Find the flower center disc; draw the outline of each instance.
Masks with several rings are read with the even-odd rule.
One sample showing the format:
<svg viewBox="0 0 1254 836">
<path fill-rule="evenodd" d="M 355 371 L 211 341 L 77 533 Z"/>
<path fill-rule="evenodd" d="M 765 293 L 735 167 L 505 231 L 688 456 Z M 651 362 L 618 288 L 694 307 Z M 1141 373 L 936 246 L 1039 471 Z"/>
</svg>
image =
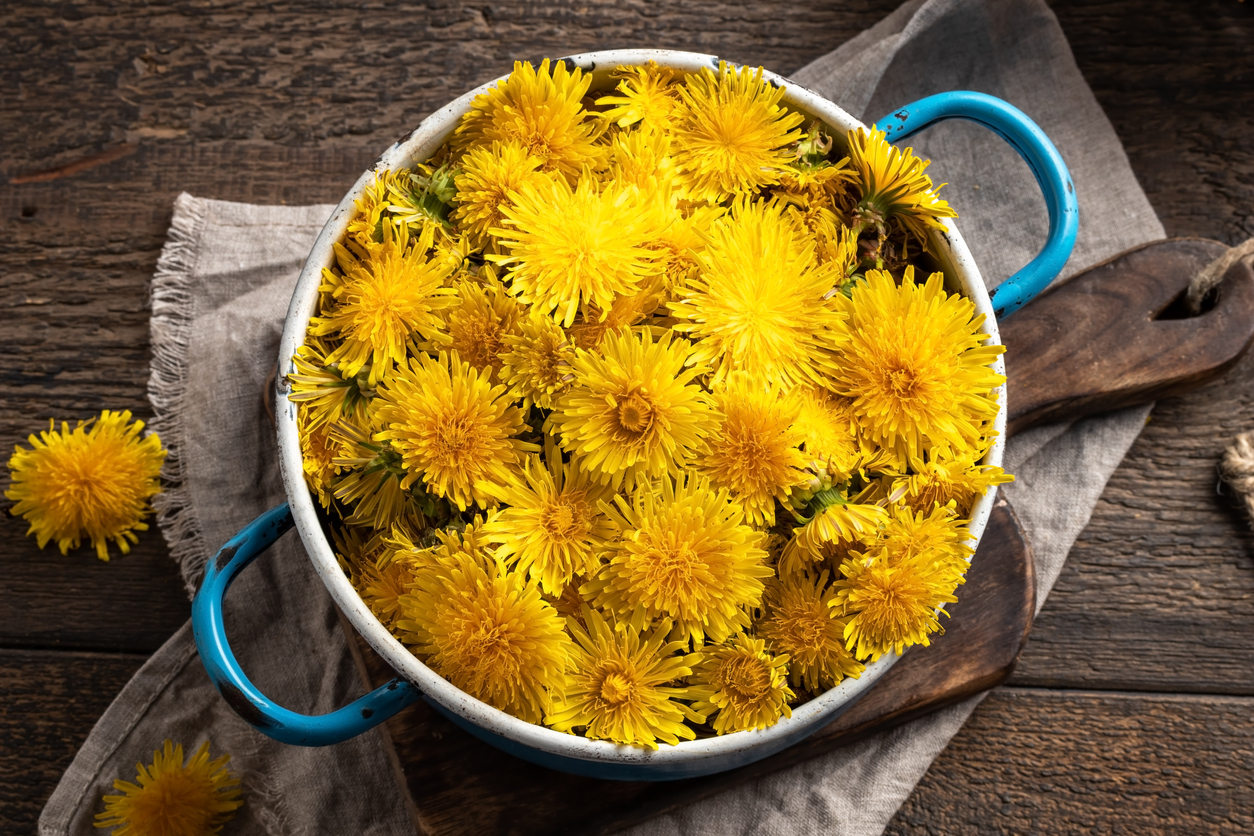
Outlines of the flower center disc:
<svg viewBox="0 0 1254 836">
<path fill-rule="evenodd" d="M 652 408 L 648 402 L 638 394 L 632 394 L 620 403 L 618 409 L 618 416 L 621 427 L 628 432 L 639 435 L 648 430 L 652 422 L 653 412 Z"/>
<path fill-rule="evenodd" d="M 727 662 L 723 673 L 727 690 L 734 699 L 738 699 L 746 703 L 751 703 L 759 699 L 769 690 L 770 684 L 767 672 L 761 662 L 755 659 L 734 658 Z"/>
<path fill-rule="evenodd" d="M 635 685 L 621 673 L 611 673 L 603 681 L 600 694 L 603 701 L 609 704 L 617 706 L 629 701 L 635 696 Z"/>
</svg>

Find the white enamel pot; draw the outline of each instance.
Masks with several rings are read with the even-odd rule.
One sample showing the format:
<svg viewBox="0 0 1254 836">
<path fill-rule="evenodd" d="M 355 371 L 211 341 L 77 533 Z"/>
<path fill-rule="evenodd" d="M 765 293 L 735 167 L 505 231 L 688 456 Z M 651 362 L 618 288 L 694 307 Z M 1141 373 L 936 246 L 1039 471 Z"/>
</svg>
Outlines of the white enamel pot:
<svg viewBox="0 0 1254 836">
<path fill-rule="evenodd" d="M 343 238 L 355 204 L 378 171 L 410 167 L 429 158 L 450 135 L 474 98 L 494 85 L 495 81 L 472 90 L 426 118 L 409 137 L 389 148 L 343 197 L 310 252 L 290 303 L 278 356 L 276 411 L 280 466 L 289 502 L 264 514 L 228 542 L 210 562 L 193 606 L 193 625 L 200 654 L 212 681 L 240 716 L 271 737 L 296 745 L 326 745 L 360 734 L 421 697 L 468 732 L 524 760 L 568 772 L 607 779 L 666 780 L 711 774 L 757 761 L 802 740 L 842 714 L 899 660 L 891 654 L 869 664 L 859 679 L 849 679 L 802 705 L 770 728 L 660 746 L 657 750 L 587 739 L 521 721 L 462 692 L 422 663 L 375 618 L 341 569 L 303 476 L 296 404 L 287 398 L 286 376 L 316 308 L 322 269 L 334 263 L 333 244 Z M 227 642 L 222 619 L 222 599 L 232 579 L 293 524 L 325 586 L 355 628 L 397 674 L 396 679 L 327 716 L 306 716 L 281 708 L 259 692 L 242 672 Z M 1050 211 L 1050 236 L 1044 249 L 1031 264 L 999 286 L 991 299 L 957 227 L 946 219 L 944 232 L 932 232 L 937 265 L 945 274 L 947 287 L 961 290 L 985 316 L 990 345 L 1000 342 L 996 318 L 1013 312 L 1056 276 L 1069 256 L 1077 229 L 1076 205 L 1069 175 L 1054 146 L 1024 114 L 1001 100 L 975 93 L 959 92 L 930 97 L 898 110 L 876 123 L 896 141 L 937 121 L 954 117 L 978 121 L 1006 138 L 1033 167 Z M 593 75 L 593 89 L 608 89 L 614 68 L 652 61 L 687 72 L 719 67 L 714 56 L 662 50 L 616 50 L 583 54 L 564 59 Z M 827 124 L 838 138 L 861 124 L 831 102 L 782 77 L 765 72 L 767 80 L 785 89 L 784 104 Z M 994 503 L 995 488 L 975 504 L 969 528 L 972 548 L 979 542 Z M 983 462 L 1001 465 L 1007 400 L 1003 388 L 998 391 L 997 437 Z M 1005 374 L 1000 358 L 995 371 Z"/>
</svg>

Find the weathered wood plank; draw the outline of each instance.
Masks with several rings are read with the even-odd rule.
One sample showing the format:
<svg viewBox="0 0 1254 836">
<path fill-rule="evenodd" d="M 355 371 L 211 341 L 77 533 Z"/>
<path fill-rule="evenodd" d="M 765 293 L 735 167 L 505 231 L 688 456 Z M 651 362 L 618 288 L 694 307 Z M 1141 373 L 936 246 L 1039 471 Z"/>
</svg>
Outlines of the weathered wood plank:
<svg viewBox="0 0 1254 836">
<path fill-rule="evenodd" d="M 1233 245 L 1254 235 L 1254 110 L 1245 105 L 1254 86 L 1254 7 L 1249 2 L 1139 3 L 1132 0 L 1049 0 L 1070 43 L 1080 69 L 1116 129 L 1135 172 L 1170 236 L 1214 238 Z"/>
<path fill-rule="evenodd" d="M 1003 687 L 989 695 L 935 763 L 885 831 L 893 836 L 960 834 L 971 836 L 1014 833 L 1053 834 L 1249 834 L 1254 828 L 1254 700 L 1245 697 L 1177 696 L 1049 690 Z"/>
<path fill-rule="evenodd" d="M 1150 422 L 1112 478 L 1039 617 L 1011 681 L 1017 684 L 1062 687 L 1099 687 L 1140 690 L 1254 694 L 1254 536 L 1230 499 L 1216 493 L 1216 464 L 1228 439 L 1254 425 L 1254 358 L 1247 356 L 1228 374 L 1201 390 L 1158 403 Z"/>
<path fill-rule="evenodd" d="M 118 654 L 58 653 L 0 650 L 0 832 L 7 834 L 33 834 L 40 810 L 97 719 L 144 661 L 142 656 Z"/>
</svg>

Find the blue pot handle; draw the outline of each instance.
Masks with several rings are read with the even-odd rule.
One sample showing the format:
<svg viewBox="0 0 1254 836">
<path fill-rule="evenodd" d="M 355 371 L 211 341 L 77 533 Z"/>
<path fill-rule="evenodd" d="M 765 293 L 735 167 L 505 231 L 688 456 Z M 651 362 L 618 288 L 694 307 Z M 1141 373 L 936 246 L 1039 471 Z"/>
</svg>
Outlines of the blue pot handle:
<svg viewBox="0 0 1254 836">
<path fill-rule="evenodd" d="M 284 743 L 309 746 L 331 745 L 356 736 L 374 727 L 417 700 L 421 694 L 408 682 L 397 678 L 336 711 L 320 716 L 303 715 L 280 707 L 259 692 L 244 674 L 229 645 L 224 628 L 222 605 L 227 589 L 240 572 L 294 524 L 289 506 L 285 503 L 264 513 L 227 542 L 207 564 L 202 584 L 192 604 L 192 627 L 200 656 L 211 681 L 232 709 L 243 719 L 265 734 Z"/>
<path fill-rule="evenodd" d="M 1026 114 L 1001 99 L 977 92 L 956 91 L 930 96 L 897 110 L 876 122 L 875 126 L 886 133 L 889 142 L 898 142 L 939 121 L 958 118 L 976 122 L 998 134 L 1010 144 L 1030 166 L 1044 195 L 1049 217 L 1049 234 L 1044 248 L 1031 262 L 996 288 L 990 296 L 997 318 L 1008 316 L 1031 300 L 1061 272 L 1073 249 L 1078 231 L 1078 207 L 1072 180 L 1065 164 L 1052 142 Z"/>
</svg>

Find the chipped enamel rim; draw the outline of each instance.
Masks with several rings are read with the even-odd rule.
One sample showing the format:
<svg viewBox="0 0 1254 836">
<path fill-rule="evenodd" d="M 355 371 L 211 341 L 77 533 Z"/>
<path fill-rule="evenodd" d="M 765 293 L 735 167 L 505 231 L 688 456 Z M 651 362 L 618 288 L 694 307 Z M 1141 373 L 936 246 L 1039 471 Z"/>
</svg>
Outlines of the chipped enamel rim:
<svg viewBox="0 0 1254 836">
<path fill-rule="evenodd" d="M 496 737 L 517 755 L 532 757 L 519 746 L 534 750 L 536 760 L 572 771 L 615 777 L 614 765 L 620 766 L 623 778 L 669 778 L 708 774 L 759 760 L 804 738 L 836 718 L 893 666 L 900 658 L 896 653 L 869 664 L 859 679 L 847 679 L 801 706 L 770 728 L 660 746 L 657 750 L 588 739 L 522 721 L 459 690 L 416 658 L 370 612 L 338 564 L 304 479 L 297 427 L 297 405 L 289 399 L 285 375 L 295 369 L 291 359 L 303 342 L 309 319 L 315 312 L 322 269 L 334 263 L 333 244 L 344 236 L 357 200 L 378 171 L 407 166 L 427 160 L 452 133 L 474 98 L 501 81 L 497 79 L 468 92 L 424 119 L 414 132 L 384 152 L 373 168 L 363 173 L 335 209 L 306 260 L 290 304 L 279 349 L 276 402 L 277 432 L 282 478 L 299 533 L 310 558 L 334 600 L 364 638 L 392 668 L 446 712 Z M 950 288 L 960 287 L 984 316 L 990 344 L 1000 343 L 996 320 L 981 275 L 955 224 L 944 218 L 945 232 L 932 231 L 936 256 Z M 594 76 L 593 88 L 605 88 L 615 67 L 653 62 L 689 73 L 719 65 L 716 56 L 676 51 L 631 49 L 584 53 L 567 59 Z M 836 105 L 780 75 L 764 71 L 764 78 L 785 89 L 784 104 L 820 119 L 839 134 L 863 125 Z M 1000 466 L 1003 457 L 1006 416 L 1005 384 L 994 391 L 1001 407 L 993 425 L 998 434 L 982 463 Z M 995 486 L 972 508 L 969 545 L 974 549 L 984 530 L 997 495 Z M 1001 356 L 993 364 L 997 374 L 1006 374 Z"/>
</svg>

